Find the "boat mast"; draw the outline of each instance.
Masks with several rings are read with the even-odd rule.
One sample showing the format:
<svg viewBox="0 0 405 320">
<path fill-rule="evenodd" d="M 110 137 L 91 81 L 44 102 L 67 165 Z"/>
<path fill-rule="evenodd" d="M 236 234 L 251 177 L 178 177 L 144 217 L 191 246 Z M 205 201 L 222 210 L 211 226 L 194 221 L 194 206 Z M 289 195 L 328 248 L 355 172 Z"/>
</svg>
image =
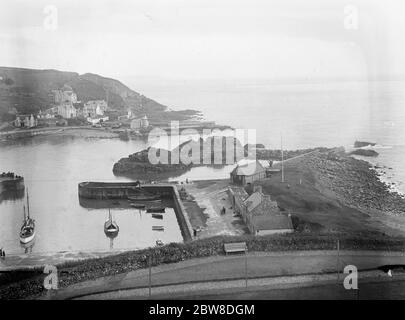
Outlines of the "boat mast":
<svg viewBox="0 0 405 320">
<path fill-rule="evenodd" d="M 29 205 L 29 201 L 28 186 L 27 188 L 27 205 L 28 219 L 30 218 L 30 212 Z"/>
</svg>

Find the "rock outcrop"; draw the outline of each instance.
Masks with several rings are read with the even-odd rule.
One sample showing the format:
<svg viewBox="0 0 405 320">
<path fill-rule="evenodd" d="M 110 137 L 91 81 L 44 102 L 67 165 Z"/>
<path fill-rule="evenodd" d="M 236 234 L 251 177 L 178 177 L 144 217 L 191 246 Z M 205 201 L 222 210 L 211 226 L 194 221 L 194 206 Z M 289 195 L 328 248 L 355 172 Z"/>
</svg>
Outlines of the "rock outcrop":
<svg viewBox="0 0 405 320">
<path fill-rule="evenodd" d="M 354 146 L 354 148 L 359 148 L 369 146 L 374 146 L 377 144 L 375 143 L 363 141 L 355 141 Z"/>
<path fill-rule="evenodd" d="M 374 157 L 378 156 L 378 152 L 374 151 L 376 150 L 366 149 L 359 149 L 352 151 L 348 154 L 351 155 L 356 155 L 370 157 Z"/>
<path fill-rule="evenodd" d="M 179 145 L 178 147 L 171 151 L 163 149 L 157 149 L 152 147 L 133 154 L 121 159 L 114 165 L 113 170 L 114 174 L 135 177 L 138 179 L 149 179 L 159 180 L 168 178 L 178 176 L 196 166 L 207 165 L 212 166 L 219 165 L 232 164 L 237 162 L 245 156 L 243 147 L 237 139 L 226 137 L 209 137 L 206 139 L 190 140 Z"/>
</svg>

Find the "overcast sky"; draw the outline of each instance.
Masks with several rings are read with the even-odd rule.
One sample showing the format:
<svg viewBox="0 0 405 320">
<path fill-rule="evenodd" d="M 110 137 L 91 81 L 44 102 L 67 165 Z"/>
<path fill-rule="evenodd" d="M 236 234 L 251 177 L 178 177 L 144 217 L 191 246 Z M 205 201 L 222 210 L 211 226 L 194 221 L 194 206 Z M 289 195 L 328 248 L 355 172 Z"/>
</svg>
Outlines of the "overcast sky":
<svg viewBox="0 0 405 320">
<path fill-rule="evenodd" d="M 303 77 L 307 78 L 330 77 L 374 77 L 382 75 L 402 75 L 405 70 L 405 18 L 405 5 L 403 0 L 387 0 L 381 1 L 303 0 L 232 0 L 228 1 L 210 0 L 193 1 L 189 0 L 129 0 L 118 1 L 102 0 L 34 0 L 3 0 L 0 12 L 0 65 L 8 66 L 75 71 L 80 73 L 91 72 L 111 77 L 146 76 L 180 79 L 197 78 L 278 78 Z M 54 5 L 57 9 L 58 17 L 56 30 L 44 27 L 44 19 L 49 22 L 50 13 L 43 10 L 48 5 Z M 353 17 L 353 11 L 345 12 L 346 5 L 354 5 L 358 14 L 358 28 L 347 28 L 348 16 Z"/>
</svg>

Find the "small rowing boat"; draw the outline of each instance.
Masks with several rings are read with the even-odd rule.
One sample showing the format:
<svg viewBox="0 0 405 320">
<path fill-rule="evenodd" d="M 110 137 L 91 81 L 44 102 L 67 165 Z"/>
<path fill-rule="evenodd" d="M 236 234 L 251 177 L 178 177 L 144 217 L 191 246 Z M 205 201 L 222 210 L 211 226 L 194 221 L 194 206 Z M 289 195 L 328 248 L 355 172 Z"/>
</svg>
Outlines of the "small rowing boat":
<svg viewBox="0 0 405 320">
<path fill-rule="evenodd" d="M 147 213 L 164 213 L 165 211 L 165 207 L 151 207 L 147 208 Z"/>
<path fill-rule="evenodd" d="M 152 218 L 159 219 L 163 219 L 163 215 L 162 214 L 154 213 L 152 214 Z"/>
<path fill-rule="evenodd" d="M 130 206 L 136 209 L 145 209 L 146 205 L 144 204 L 142 204 L 130 203 Z"/>
<path fill-rule="evenodd" d="M 152 230 L 157 231 L 164 231 L 164 226 L 152 226 Z"/>
</svg>

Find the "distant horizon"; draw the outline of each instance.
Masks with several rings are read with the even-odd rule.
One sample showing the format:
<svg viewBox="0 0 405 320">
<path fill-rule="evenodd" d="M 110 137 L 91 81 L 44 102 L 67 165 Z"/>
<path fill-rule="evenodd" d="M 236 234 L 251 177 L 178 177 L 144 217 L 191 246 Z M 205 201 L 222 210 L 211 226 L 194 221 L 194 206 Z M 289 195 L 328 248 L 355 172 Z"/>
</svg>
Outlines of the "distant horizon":
<svg viewBox="0 0 405 320">
<path fill-rule="evenodd" d="M 335 76 L 301 77 L 243 77 L 219 77 L 215 78 L 207 77 L 168 77 L 156 75 L 126 75 L 116 76 L 106 75 L 100 72 L 91 71 L 83 72 L 82 73 L 75 70 L 66 70 L 51 68 L 24 67 L 18 66 L 6 66 L 2 65 L 0 69 L 15 69 L 24 70 L 47 71 L 55 71 L 60 72 L 75 73 L 81 76 L 87 74 L 94 74 L 109 79 L 117 80 L 125 84 L 123 79 L 140 79 L 144 80 L 155 81 L 159 79 L 164 81 L 169 80 L 174 82 L 183 81 L 199 82 L 212 81 L 246 81 L 265 82 L 294 83 L 318 83 L 326 80 L 331 82 L 360 81 L 358 82 L 388 81 L 405 81 L 405 74 L 398 74 L 392 75 L 384 74 L 374 77 L 350 76 Z"/>
</svg>

